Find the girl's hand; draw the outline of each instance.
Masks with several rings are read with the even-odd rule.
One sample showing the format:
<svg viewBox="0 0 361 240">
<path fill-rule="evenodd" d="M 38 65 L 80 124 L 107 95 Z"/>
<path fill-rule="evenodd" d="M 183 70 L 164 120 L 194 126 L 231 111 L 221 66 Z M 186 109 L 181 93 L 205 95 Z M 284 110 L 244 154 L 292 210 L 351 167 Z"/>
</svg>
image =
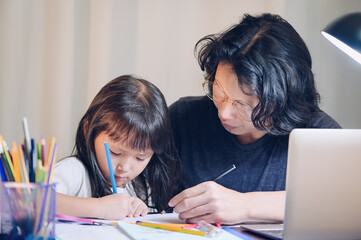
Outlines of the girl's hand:
<svg viewBox="0 0 361 240">
<path fill-rule="evenodd" d="M 148 212 L 148 208 L 144 202 L 138 198 L 136 197 L 130 197 L 131 201 L 131 208 L 127 216 L 125 217 L 133 217 L 146 216 Z"/>
<path fill-rule="evenodd" d="M 118 193 L 120 194 L 113 194 L 98 198 L 98 205 L 94 207 L 99 207 L 98 212 L 98 216 L 99 214 L 100 218 L 107 219 L 124 219 L 129 213 L 132 208 L 132 201 L 133 203 L 132 197 L 130 197 L 124 194 Z"/>
</svg>

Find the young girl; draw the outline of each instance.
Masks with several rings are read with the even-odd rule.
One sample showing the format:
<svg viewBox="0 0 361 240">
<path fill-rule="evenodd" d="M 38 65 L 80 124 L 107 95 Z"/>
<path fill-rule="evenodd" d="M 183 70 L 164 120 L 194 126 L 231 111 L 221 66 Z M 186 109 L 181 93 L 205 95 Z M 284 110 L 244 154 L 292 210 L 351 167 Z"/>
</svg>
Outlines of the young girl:
<svg viewBox="0 0 361 240">
<path fill-rule="evenodd" d="M 54 174 L 54 182 L 57 182 L 57 213 L 62 214 L 83 217 L 111 219 L 122 219 L 126 217 L 135 217 L 147 215 L 148 211 L 155 212 L 160 212 L 168 207 L 167 203 L 173 195 L 178 192 L 180 164 L 173 140 L 166 102 L 160 90 L 151 83 L 145 80 L 126 75 L 118 77 L 105 85 L 95 97 L 79 124 L 77 131 L 74 155 L 58 162 L 55 167 Z M 108 141 L 118 194 L 112 194 L 111 183 L 104 143 Z"/>
</svg>

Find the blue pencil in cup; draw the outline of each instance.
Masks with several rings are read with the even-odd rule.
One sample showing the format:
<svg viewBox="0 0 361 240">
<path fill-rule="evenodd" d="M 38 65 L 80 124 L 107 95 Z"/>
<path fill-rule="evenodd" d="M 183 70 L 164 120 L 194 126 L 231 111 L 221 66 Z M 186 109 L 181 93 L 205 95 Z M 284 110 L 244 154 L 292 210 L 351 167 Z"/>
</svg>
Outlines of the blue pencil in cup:
<svg viewBox="0 0 361 240">
<path fill-rule="evenodd" d="M 117 190 L 115 180 L 112 164 L 111 158 L 110 156 L 110 152 L 108 144 L 108 142 L 104 142 L 104 143 L 106 154 L 109 170 L 111 180 L 113 191 L 113 193 L 117 194 Z"/>
</svg>

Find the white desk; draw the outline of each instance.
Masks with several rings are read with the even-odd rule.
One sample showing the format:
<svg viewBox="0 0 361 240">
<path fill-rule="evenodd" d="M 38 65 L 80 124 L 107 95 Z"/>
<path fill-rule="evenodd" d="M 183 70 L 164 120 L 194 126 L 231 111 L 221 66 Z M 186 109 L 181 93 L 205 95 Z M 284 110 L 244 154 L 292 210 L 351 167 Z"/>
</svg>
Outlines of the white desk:
<svg viewBox="0 0 361 240">
<path fill-rule="evenodd" d="M 86 239 L 90 240 L 111 239 L 123 239 L 127 240 L 131 238 L 129 238 L 118 230 L 115 226 L 99 226 L 87 225 L 83 225 L 64 223 L 57 223 L 55 232 L 56 234 L 56 239 L 63 240 L 79 240 Z"/>
<path fill-rule="evenodd" d="M 135 240 L 142 239 L 146 240 L 149 239 L 154 239 L 154 233 L 152 238 L 131 238 L 122 232 L 118 227 L 106 225 L 99 226 L 95 225 L 81 225 L 73 223 L 65 223 L 57 222 L 55 231 L 56 235 L 56 239 L 61 240 L 83 240 L 117 239 L 128 240 L 137 239 Z M 159 231 L 159 236 L 155 239 L 159 240 L 164 239 L 170 239 L 174 240 L 181 239 L 197 239 L 202 240 L 206 239 L 219 240 L 238 240 L 242 239 L 235 236 L 227 232 L 222 233 L 219 237 L 212 238 L 180 233 L 171 232 L 168 235 L 164 234 L 164 230 L 156 230 L 152 229 L 151 231 Z M 185 223 L 177 218 L 179 216 L 175 213 L 168 213 L 166 214 L 151 214 L 144 217 L 134 218 L 127 218 L 122 222 L 127 222 L 134 223 L 137 221 L 144 221 L 160 223 Z M 179 234 L 183 235 L 180 239 Z M 248 240 L 250 238 L 243 238 Z"/>
<path fill-rule="evenodd" d="M 91 240 L 106 239 L 130 239 L 117 228 L 113 226 L 104 225 L 100 226 L 92 225 L 82 225 L 74 223 L 67 223 L 57 222 L 55 232 L 57 237 L 63 240 L 74 240 L 87 239 Z M 150 214 L 144 217 L 134 218 L 127 218 L 122 221 L 127 222 L 134 223 L 137 221 L 149 221 L 162 223 L 185 223 L 178 219 L 178 215 L 175 213 L 168 213 L 166 214 Z"/>
</svg>

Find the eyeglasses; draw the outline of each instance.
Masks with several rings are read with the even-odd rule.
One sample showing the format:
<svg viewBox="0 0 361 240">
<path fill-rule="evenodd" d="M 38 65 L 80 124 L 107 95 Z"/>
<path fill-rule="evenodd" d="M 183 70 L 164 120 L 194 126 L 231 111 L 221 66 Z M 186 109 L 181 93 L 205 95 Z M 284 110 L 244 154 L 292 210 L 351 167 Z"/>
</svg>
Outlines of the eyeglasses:
<svg viewBox="0 0 361 240">
<path fill-rule="evenodd" d="M 222 103 L 226 101 L 230 101 L 232 104 L 234 110 L 237 114 L 239 116 L 243 118 L 244 120 L 251 121 L 251 116 L 253 109 L 250 105 L 241 100 L 233 100 L 229 98 L 220 85 L 216 80 L 213 82 L 209 81 L 209 80 L 213 73 L 208 77 L 207 78 L 202 85 L 203 89 L 205 93 L 213 102 L 218 103 Z"/>
</svg>

